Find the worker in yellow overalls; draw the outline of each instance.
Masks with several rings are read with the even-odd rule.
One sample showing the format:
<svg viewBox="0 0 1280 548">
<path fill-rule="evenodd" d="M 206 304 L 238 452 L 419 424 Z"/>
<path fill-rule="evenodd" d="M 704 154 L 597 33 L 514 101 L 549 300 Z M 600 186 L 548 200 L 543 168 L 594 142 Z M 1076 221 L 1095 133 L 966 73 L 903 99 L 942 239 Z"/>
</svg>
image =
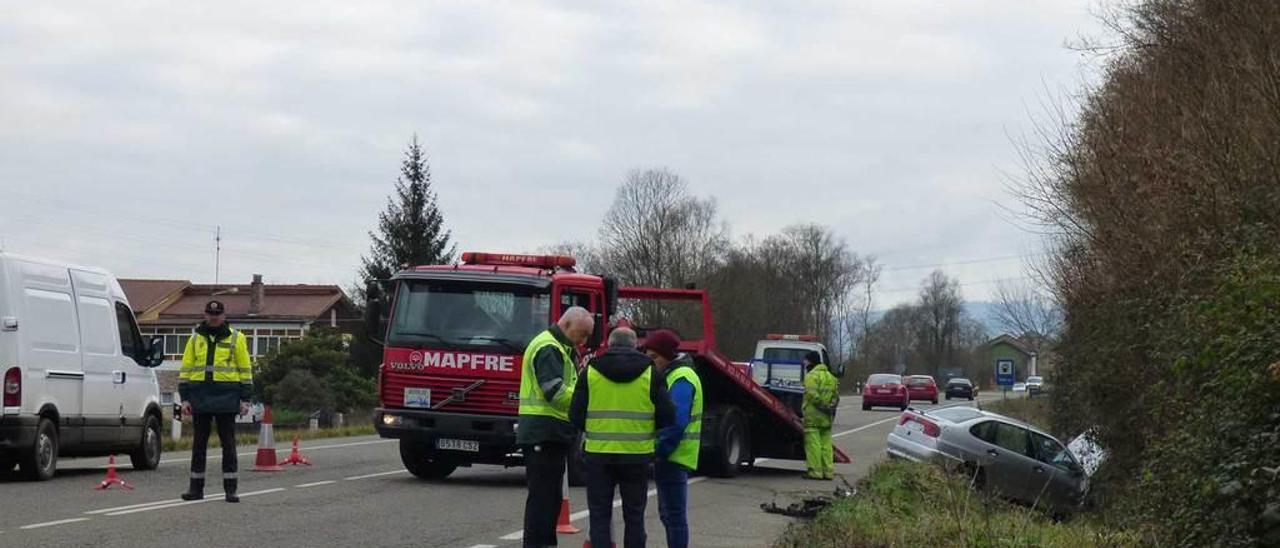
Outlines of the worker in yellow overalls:
<svg viewBox="0 0 1280 548">
<path fill-rule="evenodd" d="M 803 478 L 818 480 L 828 480 L 833 479 L 832 423 L 839 400 L 837 379 L 822 362 L 820 354 L 816 352 L 809 352 L 803 360 L 807 371 L 804 378 L 805 391 L 803 401 L 803 419 L 807 470 Z"/>
</svg>

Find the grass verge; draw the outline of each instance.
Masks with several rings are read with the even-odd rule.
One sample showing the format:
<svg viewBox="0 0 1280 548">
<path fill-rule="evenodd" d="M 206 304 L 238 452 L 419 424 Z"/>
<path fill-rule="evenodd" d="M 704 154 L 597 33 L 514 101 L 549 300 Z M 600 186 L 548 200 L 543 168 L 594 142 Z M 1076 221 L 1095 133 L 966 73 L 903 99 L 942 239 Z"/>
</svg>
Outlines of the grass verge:
<svg viewBox="0 0 1280 548">
<path fill-rule="evenodd" d="M 983 495 L 971 490 L 965 477 L 946 473 L 938 467 L 906 461 L 892 460 L 876 466 L 867 478 L 859 482 L 857 495 L 836 502 L 811 522 L 792 524 L 774 544 L 776 548 L 843 547 L 878 547 L 958 546 L 969 547 L 1126 547 L 1142 545 L 1136 534 L 1108 529 L 1085 514 L 1065 523 L 1055 523 L 1042 512 Z"/>
<path fill-rule="evenodd" d="M 277 449 L 286 449 L 296 435 L 301 440 L 372 435 L 376 433 L 374 426 L 370 424 L 359 424 L 333 428 L 324 428 L 313 431 L 308 429 L 290 429 L 278 428 L 273 430 Z M 175 440 L 167 436 L 170 421 L 166 420 L 164 430 L 166 436 L 163 440 L 163 451 L 178 451 L 189 450 L 193 447 L 190 423 L 184 424 L 184 435 L 179 439 Z M 250 434 L 237 434 L 235 443 L 240 447 L 249 447 L 256 446 L 258 439 L 257 433 Z M 210 436 L 209 444 L 210 448 L 220 447 L 220 443 L 216 434 Z"/>
</svg>

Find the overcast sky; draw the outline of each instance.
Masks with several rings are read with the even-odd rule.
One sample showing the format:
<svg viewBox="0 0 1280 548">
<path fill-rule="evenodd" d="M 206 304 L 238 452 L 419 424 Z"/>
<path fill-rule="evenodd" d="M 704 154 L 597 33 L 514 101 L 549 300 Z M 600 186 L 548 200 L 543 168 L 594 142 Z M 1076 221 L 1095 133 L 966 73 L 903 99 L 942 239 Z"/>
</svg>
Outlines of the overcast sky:
<svg viewBox="0 0 1280 548">
<path fill-rule="evenodd" d="M 106 267 L 122 277 L 214 280 L 214 226 L 223 226 L 222 281 L 246 282 L 259 272 L 271 283 L 349 283 L 398 168 L 404 146 L 415 132 L 426 145 L 440 204 L 461 250 L 523 251 L 565 240 L 590 240 L 619 180 L 632 168 L 666 167 L 686 177 L 696 194 L 715 197 L 735 236 L 765 235 L 800 221 L 829 224 L 859 253 L 875 254 L 885 266 L 880 305 L 905 301 L 933 263 L 962 280 L 967 299 L 986 299 L 995 278 L 1022 276 L 1022 260 L 985 261 L 1039 252 L 1039 237 L 1014 226 L 996 204 L 1009 203 L 1005 178 L 1018 173 L 1016 143 L 1056 95 L 1078 93 L 1096 71 L 1090 59 L 1064 45 L 1101 32 L 1090 0 L 885 1 L 877 2 L 403 2 L 215 2 L 25 2 L 7 6 L 0 17 L 0 236 L 6 250 Z"/>
</svg>

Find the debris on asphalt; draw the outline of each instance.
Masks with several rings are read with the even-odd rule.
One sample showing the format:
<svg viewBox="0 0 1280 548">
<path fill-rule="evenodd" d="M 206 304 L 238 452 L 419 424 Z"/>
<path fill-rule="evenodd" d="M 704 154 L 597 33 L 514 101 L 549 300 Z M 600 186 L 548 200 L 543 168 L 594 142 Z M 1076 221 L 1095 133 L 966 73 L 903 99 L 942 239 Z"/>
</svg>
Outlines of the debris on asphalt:
<svg viewBox="0 0 1280 548">
<path fill-rule="evenodd" d="M 775 502 L 761 504 L 761 508 L 764 512 L 802 519 L 812 519 L 820 512 L 828 507 L 835 501 L 840 499 L 849 498 L 856 495 L 856 490 L 842 477 L 843 486 L 838 486 L 831 496 L 821 496 L 804 498 L 799 502 L 791 504 L 785 507 L 781 507 Z"/>
</svg>

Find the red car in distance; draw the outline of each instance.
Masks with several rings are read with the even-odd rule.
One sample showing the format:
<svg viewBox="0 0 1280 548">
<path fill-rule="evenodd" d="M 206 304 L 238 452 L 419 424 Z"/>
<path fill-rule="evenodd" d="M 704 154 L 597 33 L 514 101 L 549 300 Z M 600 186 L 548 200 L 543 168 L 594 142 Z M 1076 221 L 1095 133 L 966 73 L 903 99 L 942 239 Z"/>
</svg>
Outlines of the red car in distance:
<svg viewBox="0 0 1280 548">
<path fill-rule="evenodd" d="M 909 395 L 909 400 L 927 400 L 934 404 L 938 403 L 939 390 L 933 377 L 926 375 L 912 375 L 906 377 L 906 388 Z"/>
<path fill-rule="evenodd" d="M 905 411 L 909 404 L 908 392 L 901 376 L 894 374 L 871 374 L 863 387 L 862 394 L 862 410 L 869 410 L 874 406 L 891 406 Z"/>
</svg>

